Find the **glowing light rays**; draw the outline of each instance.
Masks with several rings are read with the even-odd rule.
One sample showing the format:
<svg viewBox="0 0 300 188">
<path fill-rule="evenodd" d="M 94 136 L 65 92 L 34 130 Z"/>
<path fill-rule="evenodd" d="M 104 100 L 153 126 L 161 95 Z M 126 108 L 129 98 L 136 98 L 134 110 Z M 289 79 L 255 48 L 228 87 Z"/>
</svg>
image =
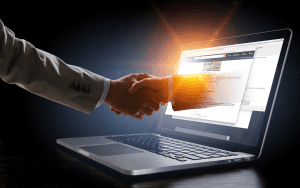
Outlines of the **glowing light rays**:
<svg viewBox="0 0 300 188">
<path fill-rule="evenodd" d="M 167 29 L 176 43 L 179 44 L 180 44 L 180 42 L 178 38 L 175 33 L 166 20 L 159 9 L 157 7 L 154 2 L 150 0 L 150 1 L 156 12 L 161 20 L 163 24 Z"/>
<path fill-rule="evenodd" d="M 205 39 L 203 40 L 213 40 L 219 38 L 220 34 L 228 25 L 231 19 L 239 8 L 241 4 L 236 2 L 234 3 L 234 7 L 229 10 L 228 9 L 229 14 L 220 25 L 217 29 L 213 28 L 207 28 L 210 27 L 214 27 L 212 26 L 205 26 L 202 28 L 210 29 L 208 30 L 213 29 L 215 30 L 212 35 Z M 150 1 L 155 10 L 155 11 L 163 24 L 170 34 L 174 40 L 178 44 L 182 44 L 181 40 L 179 38 L 170 25 L 167 20 L 159 9 L 153 1 Z M 188 32 L 194 32 L 195 37 L 196 35 L 200 36 L 202 35 L 201 30 L 197 31 L 185 31 Z M 181 24 L 184 26 L 185 23 Z M 198 28 L 193 28 L 193 30 L 196 29 Z M 198 41 L 192 41 L 195 42 L 200 42 Z M 204 20 L 208 18 L 203 18 Z M 197 36 L 196 39 L 194 40 L 197 40 Z"/>
<path fill-rule="evenodd" d="M 230 22 L 235 13 L 239 9 L 240 5 L 236 4 L 237 5 L 220 4 L 216 5 L 212 4 L 201 4 L 193 6 L 193 5 L 182 6 L 177 4 L 162 6 L 151 0 L 150 2 L 161 26 L 158 26 L 153 36 L 155 37 L 152 43 L 151 48 L 146 57 L 141 61 L 134 64 L 142 69 L 143 67 L 142 73 L 146 70 L 160 76 L 169 75 L 175 73 L 177 68 L 176 64 L 180 58 L 181 51 L 203 48 L 208 48 L 214 45 L 216 45 L 213 40 L 219 38 L 223 38 L 228 33 L 224 33 L 224 30 L 231 31 L 229 27 Z M 161 32 L 161 28 L 167 31 L 168 32 Z M 200 41 L 212 41 L 210 42 L 202 42 Z M 164 10 L 160 10 L 161 7 Z"/>
<path fill-rule="evenodd" d="M 229 16 L 227 18 L 226 17 L 224 21 L 218 30 L 216 30 L 216 31 L 213 37 L 212 36 L 212 40 L 217 39 L 220 33 L 228 24 L 231 19 L 239 8 L 240 6 L 240 4 L 236 4 L 238 5 L 235 5 L 233 9 L 229 11 Z"/>
</svg>

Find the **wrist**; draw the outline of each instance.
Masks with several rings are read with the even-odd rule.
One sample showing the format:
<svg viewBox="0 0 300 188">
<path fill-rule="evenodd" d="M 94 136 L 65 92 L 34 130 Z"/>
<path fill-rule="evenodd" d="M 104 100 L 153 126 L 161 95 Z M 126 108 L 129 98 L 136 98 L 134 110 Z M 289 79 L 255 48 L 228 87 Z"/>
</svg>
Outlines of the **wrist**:
<svg viewBox="0 0 300 188">
<path fill-rule="evenodd" d="M 100 99 L 96 105 L 95 109 L 96 108 L 99 107 L 103 102 L 104 104 L 104 101 L 107 95 L 109 89 L 110 83 L 110 79 L 106 78 L 105 79 L 103 87 L 102 93 L 100 97 Z"/>
<path fill-rule="evenodd" d="M 104 103 L 109 105 L 109 103 L 110 105 L 113 98 L 113 94 L 115 93 L 115 89 L 116 81 L 114 80 L 110 80 L 109 88 L 106 96 L 103 102 Z"/>
</svg>

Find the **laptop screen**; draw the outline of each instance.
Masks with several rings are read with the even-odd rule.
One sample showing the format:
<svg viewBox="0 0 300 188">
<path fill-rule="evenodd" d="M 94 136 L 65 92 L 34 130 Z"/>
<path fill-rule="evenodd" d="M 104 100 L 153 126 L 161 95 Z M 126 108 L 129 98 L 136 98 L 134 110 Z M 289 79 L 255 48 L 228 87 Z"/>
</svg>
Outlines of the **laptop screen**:
<svg viewBox="0 0 300 188">
<path fill-rule="evenodd" d="M 159 129 L 168 130 L 179 133 L 184 133 L 189 135 L 215 139 L 230 142 L 253 146 L 257 144 L 261 129 L 272 85 L 284 40 L 284 38 L 277 38 L 275 39 L 220 46 L 211 48 L 197 49 L 182 51 L 177 75 L 199 75 L 206 73 L 214 75 L 214 82 L 215 86 L 213 91 L 214 105 L 204 108 L 196 108 L 177 111 L 173 111 L 171 103 L 167 104 L 166 109 L 159 125 Z"/>
</svg>

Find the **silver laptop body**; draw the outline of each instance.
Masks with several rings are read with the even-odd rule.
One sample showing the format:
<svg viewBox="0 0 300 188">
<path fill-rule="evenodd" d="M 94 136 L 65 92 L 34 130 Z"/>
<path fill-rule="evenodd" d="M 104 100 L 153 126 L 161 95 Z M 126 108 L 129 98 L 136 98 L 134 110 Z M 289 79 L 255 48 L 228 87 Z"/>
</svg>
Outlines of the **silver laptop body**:
<svg viewBox="0 0 300 188">
<path fill-rule="evenodd" d="M 194 74 L 204 72 L 213 72 L 217 74 L 232 72 L 226 79 L 238 81 L 239 85 L 238 89 L 242 92 L 241 100 L 233 104 L 225 103 L 216 107 L 178 111 L 174 112 L 169 104 L 159 110 L 155 132 L 138 134 L 67 138 L 56 139 L 58 144 L 100 163 L 121 173 L 132 176 L 179 170 L 250 161 L 258 159 L 261 154 L 266 136 L 284 65 L 293 32 L 289 29 L 270 31 L 190 44 L 182 46 L 181 56 L 176 73 L 181 74 Z M 155 139 L 155 143 L 162 143 L 159 150 L 146 149 L 137 144 L 131 144 L 134 140 L 145 137 L 149 140 Z M 237 70 L 243 70 L 242 74 Z"/>
</svg>

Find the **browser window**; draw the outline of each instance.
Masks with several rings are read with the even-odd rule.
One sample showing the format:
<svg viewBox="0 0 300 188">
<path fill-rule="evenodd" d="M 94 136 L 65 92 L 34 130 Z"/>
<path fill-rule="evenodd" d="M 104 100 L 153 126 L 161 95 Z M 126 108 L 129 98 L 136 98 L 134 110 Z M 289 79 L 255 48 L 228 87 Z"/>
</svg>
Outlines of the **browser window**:
<svg viewBox="0 0 300 188">
<path fill-rule="evenodd" d="M 213 82 L 213 94 L 208 102 L 214 102 L 213 106 L 206 108 L 177 111 L 173 111 L 171 104 L 168 104 L 165 114 L 170 115 L 173 119 L 177 119 L 207 123 L 246 129 L 248 128 L 252 113 L 252 111 L 264 111 L 267 103 L 271 85 L 274 75 L 282 45 L 284 39 L 278 39 L 274 40 L 218 47 L 206 49 L 183 51 L 181 55 L 181 62 L 177 74 L 182 75 L 189 75 L 205 73 L 215 74 Z"/>
</svg>

